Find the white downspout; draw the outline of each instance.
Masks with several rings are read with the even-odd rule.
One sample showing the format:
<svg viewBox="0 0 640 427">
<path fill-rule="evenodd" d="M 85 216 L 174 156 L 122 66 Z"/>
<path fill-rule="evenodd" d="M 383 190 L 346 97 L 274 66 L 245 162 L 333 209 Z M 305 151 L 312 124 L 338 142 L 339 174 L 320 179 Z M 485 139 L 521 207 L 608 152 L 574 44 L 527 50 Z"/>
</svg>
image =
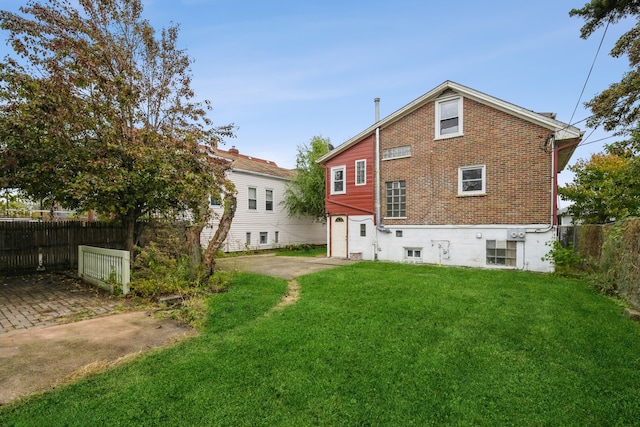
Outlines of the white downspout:
<svg viewBox="0 0 640 427">
<path fill-rule="evenodd" d="M 375 158 L 374 165 L 375 184 L 374 188 L 375 196 L 374 194 L 375 206 L 375 230 L 374 253 L 374 260 L 378 261 L 378 229 L 381 225 L 380 184 L 380 128 L 377 126 L 375 133 Z M 374 98 L 375 108 L 375 118 L 377 124 L 379 121 L 379 106 L 380 98 Z"/>
<path fill-rule="evenodd" d="M 550 136 L 551 147 L 551 172 L 552 176 L 551 183 L 551 205 L 550 228 L 554 228 L 553 227 L 555 223 L 557 201 L 556 184 L 557 177 L 556 164 L 556 156 L 557 156 L 555 144 L 555 133 Z"/>
</svg>

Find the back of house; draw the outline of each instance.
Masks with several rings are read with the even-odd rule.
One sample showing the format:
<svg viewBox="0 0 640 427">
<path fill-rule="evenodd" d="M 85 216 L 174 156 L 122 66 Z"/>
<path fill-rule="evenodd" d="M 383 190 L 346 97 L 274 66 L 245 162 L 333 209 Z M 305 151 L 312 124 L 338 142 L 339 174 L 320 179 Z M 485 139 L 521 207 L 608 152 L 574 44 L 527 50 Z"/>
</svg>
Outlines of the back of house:
<svg viewBox="0 0 640 427">
<path fill-rule="evenodd" d="M 583 133 L 578 129 L 556 120 L 553 114 L 533 112 L 450 81 L 447 81 L 360 133 L 320 159 L 327 172 L 326 207 L 328 215 L 328 255 L 334 257 L 479 267 L 520 269 L 545 272 L 553 270 L 553 265 L 542 259 L 549 250 L 548 242 L 555 238 L 556 226 L 557 175 L 567 163 Z"/>
</svg>

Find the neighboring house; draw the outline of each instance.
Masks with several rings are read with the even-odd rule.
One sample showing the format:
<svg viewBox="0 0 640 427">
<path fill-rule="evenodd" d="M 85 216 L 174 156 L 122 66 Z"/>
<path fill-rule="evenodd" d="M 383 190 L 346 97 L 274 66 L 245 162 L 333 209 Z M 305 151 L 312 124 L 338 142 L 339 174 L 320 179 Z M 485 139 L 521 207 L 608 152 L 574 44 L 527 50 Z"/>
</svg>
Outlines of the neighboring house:
<svg viewBox="0 0 640 427">
<path fill-rule="evenodd" d="M 558 226 L 569 226 L 574 225 L 574 221 L 573 216 L 569 212 L 568 207 L 566 207 L 558 209 Z"/>
<path fill-rule="evenodd" d="M 228 177 L 235 185 L 237 192 L 237 207 L 229 233 L 221 249 L 226 252 L 260 249 L 269 249 L 291 245 L 310 244 L 326 244 L 326 225 L 306 218 L 290 218 L 286 209 L 282 203 L 287 186 L 294 171 L 278 167 L 274 162 L 241 154 L 233 147 L 227 151 L 217 149 L 214 154 L 233 163 Z M 211 205 L 217 217 L 204 229 L 201 235 L 202 244 L 206 247 L 218 227 L 218 221 L 223 211 L 221 202 L 212 198 Z"/>
<path fill-rule="evenodd" d="M 326 169 L 326 196 L 328 256 L 477 267 L 512 268 L 545 272 L 553 271 L 553 265 L 540 259 L 550 250 L 546 243 L 555 238 L 557 187 L 557 173 L 564 168 L 583 134 L 579 129 L 556 120 L 552 114 L 536 113 L 447 80 L 419 98 L 358 134 L 318 160 Z"/>
</svg>

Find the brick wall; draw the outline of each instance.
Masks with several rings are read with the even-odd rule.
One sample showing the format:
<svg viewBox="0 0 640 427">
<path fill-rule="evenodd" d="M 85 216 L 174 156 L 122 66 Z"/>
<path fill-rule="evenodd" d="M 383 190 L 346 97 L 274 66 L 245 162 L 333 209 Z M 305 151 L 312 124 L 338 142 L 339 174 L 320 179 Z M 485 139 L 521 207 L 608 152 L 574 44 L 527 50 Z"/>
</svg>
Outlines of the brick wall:
<svg viewBox="0 0 640 427">
<path fill-rule="evenodd" d="M 469 99 L 465 98 L 463 102 L 463 136 L 436 140 L 434 127 L 435 113 L 435 102 L 429 102 L 409 115 L 381 130 L 380 137 L 381 150 L 406 145 L 412 145 L 412 156 L 408 158 L 381 161 L 381 171 L 382 213 L 386 216 L 386 203 L 385 182 L 400 180 L 406 180 L 407 202 L 407 220 L 385 219 L 386 224 L 549 224 L 551 205 L 551 154 L 545 153 L 542 149 L 546 137 L 550 134 L 549 130 Z M 486 164 L 486 195 L 458 197 L 458 167 Z"/>
</svg>

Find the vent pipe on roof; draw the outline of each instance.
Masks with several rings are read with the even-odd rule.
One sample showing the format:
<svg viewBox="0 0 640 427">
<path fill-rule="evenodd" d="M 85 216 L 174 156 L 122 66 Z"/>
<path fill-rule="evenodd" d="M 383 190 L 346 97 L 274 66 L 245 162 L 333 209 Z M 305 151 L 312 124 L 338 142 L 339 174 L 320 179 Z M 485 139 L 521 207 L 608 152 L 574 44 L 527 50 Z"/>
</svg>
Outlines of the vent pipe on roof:
<svg viewBox="0 0 640 427">
<path fill-rule="evenodd" d="M 375 110 L 375 122 L 377 123 L 380 119 L 379 104 L 380 106 L 380 98 L 374 98 Z"/>
</svg>

